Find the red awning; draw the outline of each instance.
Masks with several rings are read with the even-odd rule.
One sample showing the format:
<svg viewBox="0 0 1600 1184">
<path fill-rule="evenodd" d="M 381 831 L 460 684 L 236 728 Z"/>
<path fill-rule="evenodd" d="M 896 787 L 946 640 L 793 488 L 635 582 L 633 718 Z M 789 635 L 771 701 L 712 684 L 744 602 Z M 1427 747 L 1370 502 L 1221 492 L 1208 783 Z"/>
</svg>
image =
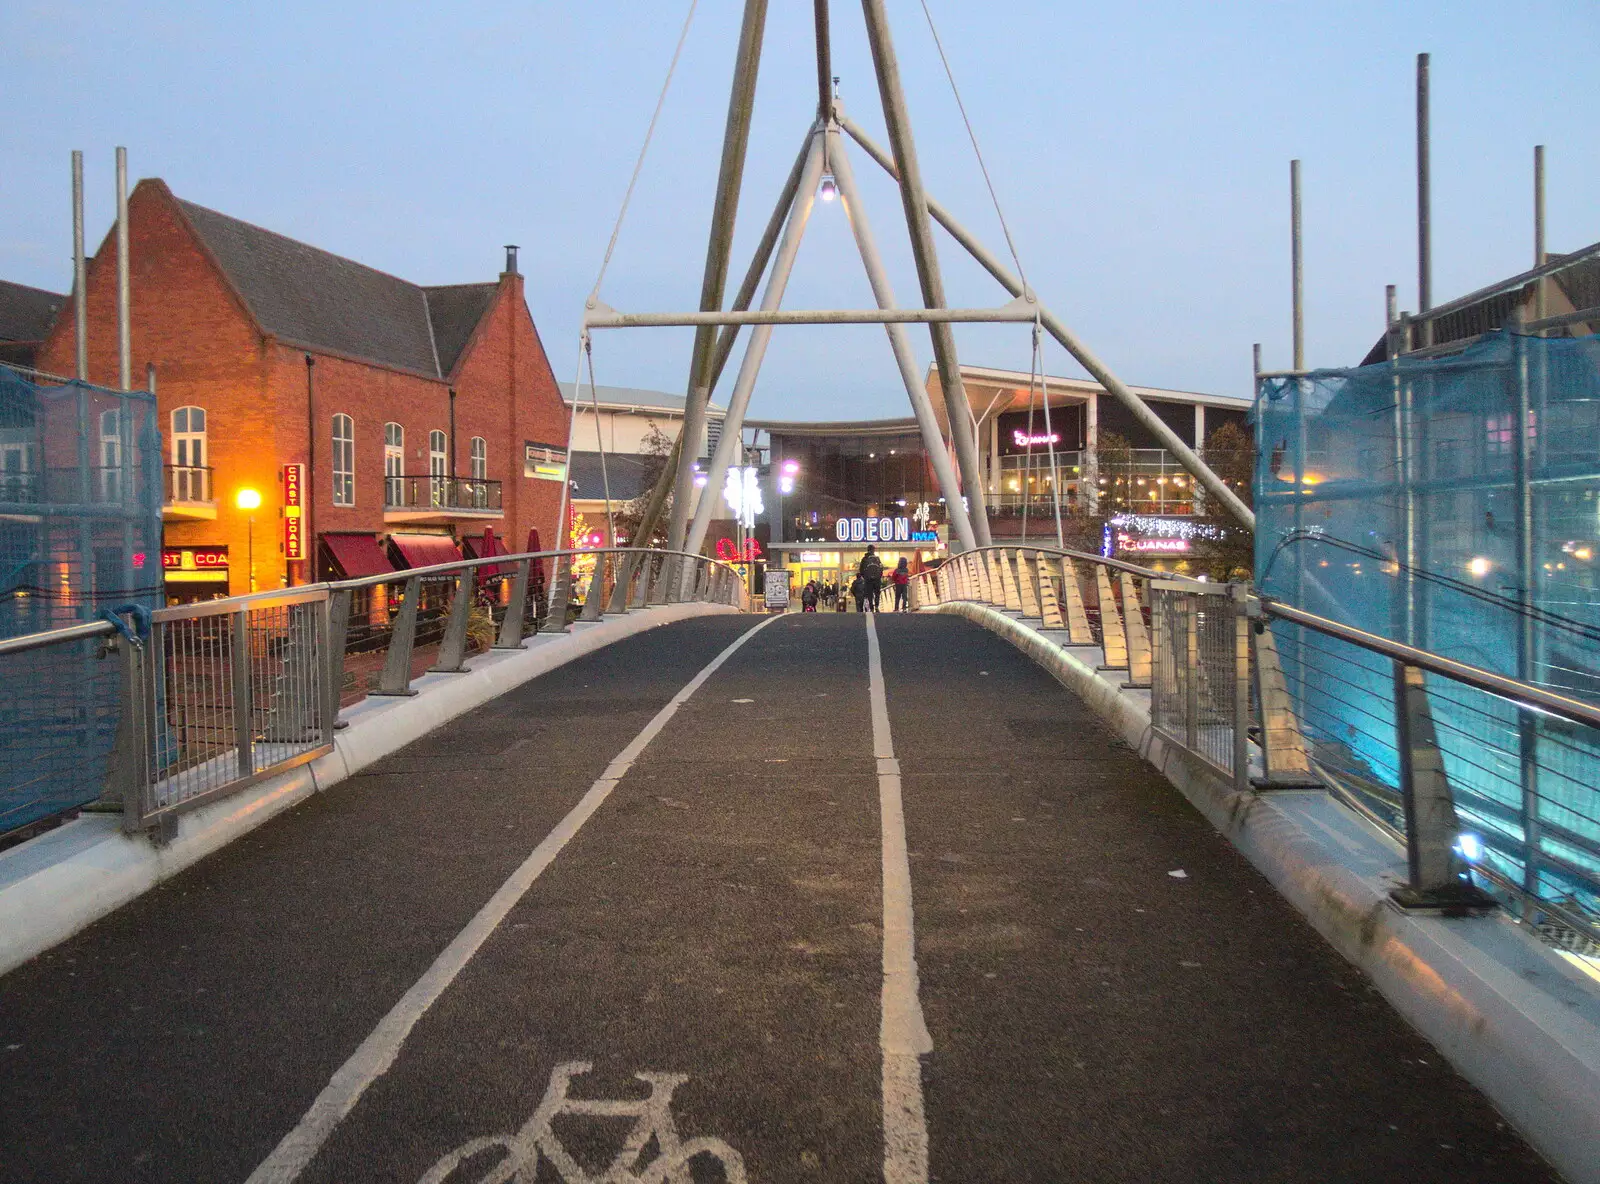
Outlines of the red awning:
<svg viewBox="0 0 1600 1184">
<path fill-rule="evenodd" d="M 453 539 L 443 535 L 411 534 L 394 533 L 389 540 L 394 551 L 398 553 L 404 567 L 413 569 L 460 561 L 462 557 Z"/>
<path fill-rule="evenodd" d="M 320 537 L 327 557 L 338 570 L 342 578 L 353 579 L 392 572 L 395 568 L 373 534 L 353 533 L 323 533 Z"/>
</svg>

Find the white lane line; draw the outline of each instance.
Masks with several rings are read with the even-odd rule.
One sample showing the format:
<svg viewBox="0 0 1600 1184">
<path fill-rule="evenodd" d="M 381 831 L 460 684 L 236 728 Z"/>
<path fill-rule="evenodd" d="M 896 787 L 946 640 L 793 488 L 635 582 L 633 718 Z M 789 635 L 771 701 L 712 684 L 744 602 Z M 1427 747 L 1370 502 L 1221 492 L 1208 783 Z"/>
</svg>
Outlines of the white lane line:
<svg viewBox="0 0 1600 1184">
<path fill-rule="evenodd" d="M 873 614 L 866 614 L 873 746 L 877 765 L 882 838 L 883 952 L 882 1020 L 881 1024 L 883 1125 L 885 1140 L 883 1177 L 886 1184 L 926 1184 L 929 1178 L 927 1129 L 922 1088 L 920 1057 L 933 1050 L 919 1001 L 919 983 L 915 954 L 913 908 L 899 766 L 893 749 L 879 643 Z"/>
<path fill-rule="evenodd" d="M 335 1074 L 300 1121 L 248 1178 L 248 1184 L 287 1184 L 298 1177 L 369 1086 L 390 1068 L 413 1027 L 438 998 L 571 838 L 598 809 L 648 745 L 687 699 L 749 639 L 780 617 L 771 616 L 740 636 L 685 685 L 611 762 L 579 802 L 518 867 Z"/>
</svg>

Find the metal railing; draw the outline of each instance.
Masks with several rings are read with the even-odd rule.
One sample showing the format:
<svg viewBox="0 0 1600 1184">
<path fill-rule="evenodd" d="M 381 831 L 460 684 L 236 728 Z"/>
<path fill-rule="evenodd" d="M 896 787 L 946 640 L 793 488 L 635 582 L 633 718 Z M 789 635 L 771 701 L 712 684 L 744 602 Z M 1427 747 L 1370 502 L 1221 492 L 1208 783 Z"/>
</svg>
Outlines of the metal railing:
<svg viewBox="0 0 1600 1184">
<path fill-rule="evenodd" d="M 69 808 L 93 801 L 120 803 L 126 831 L 171 835 L 177 815 L 330 751 L 348 679 L 357 680 L 359 661 L 383 655 L 366 694 L 403 697 L 422 672 L 464 673 L 470 651 L 523 649 L 529 635 L 567 632 L 572 624 L 655 604 L 694 601 L 748 608 L 744 583 L 728 564 L 687 553 L 622 548 L 503 555 L 148 611 L 134 607 L 68 628 L 0 640 L 0 746 L 25 795 Z M 399 589 L 397 611 L 376 630 L 351 619 L 355 607 L 386 618 L 389 599 L 370 594 L 382 584 Z M 428 631 L 422 599 L 442 586 L 449 591 L 449 607 Z M 0 832 L 7 793 L 15 788 L 11 775 L 0 779 Z M 418 651 L 437 640 L 431 663 Z"/>
<path fill-rule="evenodd" d="M 451 477 L 443 475 L 391 475 L 385 477 L 385 508 L 389 510 L 459 510 L 467 512 L 498 512 L 502 510 L 502 489 L 500 481 L 476 478 Z"/>
<path fill-rule="evenodd" d="M 967 552 L 912 580 L 913 608 L 964 600 L 994 606 L 1029 623 L 1065 646 L 1098 648 L 1101 670 L 1124 672 L 1127 685 L 1150 688 L 1151 728 L 1247 791 L 1324 786 L 1405 844 L 1408 883 L 1393 894 L 1404 906 L 1474 910 L 1503 899 L 1560 943 L 1600 952 L 1600 802 L 1600 708 L 1534 685 L 1407 646 L 1253 594 L 1246 584 L 1221 585 L 1172 577 L 1124 561 L 1059 549 L 1004 546 Z"/>
</svg>

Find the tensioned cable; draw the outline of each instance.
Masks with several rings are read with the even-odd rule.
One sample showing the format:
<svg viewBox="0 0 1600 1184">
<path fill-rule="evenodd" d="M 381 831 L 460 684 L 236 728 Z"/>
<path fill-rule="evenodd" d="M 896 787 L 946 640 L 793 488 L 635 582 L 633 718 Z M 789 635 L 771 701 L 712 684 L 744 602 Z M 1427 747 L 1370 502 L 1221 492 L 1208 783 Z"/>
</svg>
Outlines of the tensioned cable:
<svg viewBox="0 0 1600 1184">
<path fill-rule="evenodd" d="M 1025 292 L 1029 290 L 1026 275 L 988 170 L 975 133 L 930 10 L 926 0 L 920 0 L 927 22 L 971 142 L 1009 249 Z"/>
<path fill-rule="evenodd" d="M 606 509 L 608 545 L 614 547 L 618 545 L 615 533 L 613 506 L 606 461 L 606 451 L 601 426 L 601 416 L 593 365 L 591 341 L 586 334 L 583 340 L 583 349 L 587 364 L 591 399 L 595 420 L 597 441 Z M 575 388 L 574 392 L 575 404 L 578 393 Z"/>
<path fill-rule="evenodd" d="M 597 297 L 610 262 L 637 182 L 683 49 L 699 0 L 690 0 L 687 14 L 659 96 L 610 237 L 599 272 L 590 295 L 591 302 Z"/>
</svg>

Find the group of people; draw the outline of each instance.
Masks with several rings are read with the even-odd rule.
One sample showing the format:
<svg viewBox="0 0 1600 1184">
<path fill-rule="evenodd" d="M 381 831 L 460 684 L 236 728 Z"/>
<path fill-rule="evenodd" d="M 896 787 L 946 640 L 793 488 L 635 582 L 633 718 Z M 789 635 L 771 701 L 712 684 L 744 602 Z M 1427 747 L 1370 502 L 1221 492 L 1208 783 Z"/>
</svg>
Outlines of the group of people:
<svg viewBox="0 0 1600 1184">
<path fill-rule="evenodd" d="M 886 580 L 882 559 L 877 555 L 875 546 L 869 545 L 849 586 L 849 597 L 854 600 L 857 612 L 880 611 L 881 599 L 885 583 L 892 587 L 894 596 L 894 611 L 907 611 L 909 606 L 908 588 L 910 576 L 907 559 L 902 556 Z M 840 612 L 848 611 L 848 605 L 837 584 L 826 585 L 811 579 L 801 591 L 802 612 L 817 612 L 819 603 L 832 605 Z"/>
</svg>

